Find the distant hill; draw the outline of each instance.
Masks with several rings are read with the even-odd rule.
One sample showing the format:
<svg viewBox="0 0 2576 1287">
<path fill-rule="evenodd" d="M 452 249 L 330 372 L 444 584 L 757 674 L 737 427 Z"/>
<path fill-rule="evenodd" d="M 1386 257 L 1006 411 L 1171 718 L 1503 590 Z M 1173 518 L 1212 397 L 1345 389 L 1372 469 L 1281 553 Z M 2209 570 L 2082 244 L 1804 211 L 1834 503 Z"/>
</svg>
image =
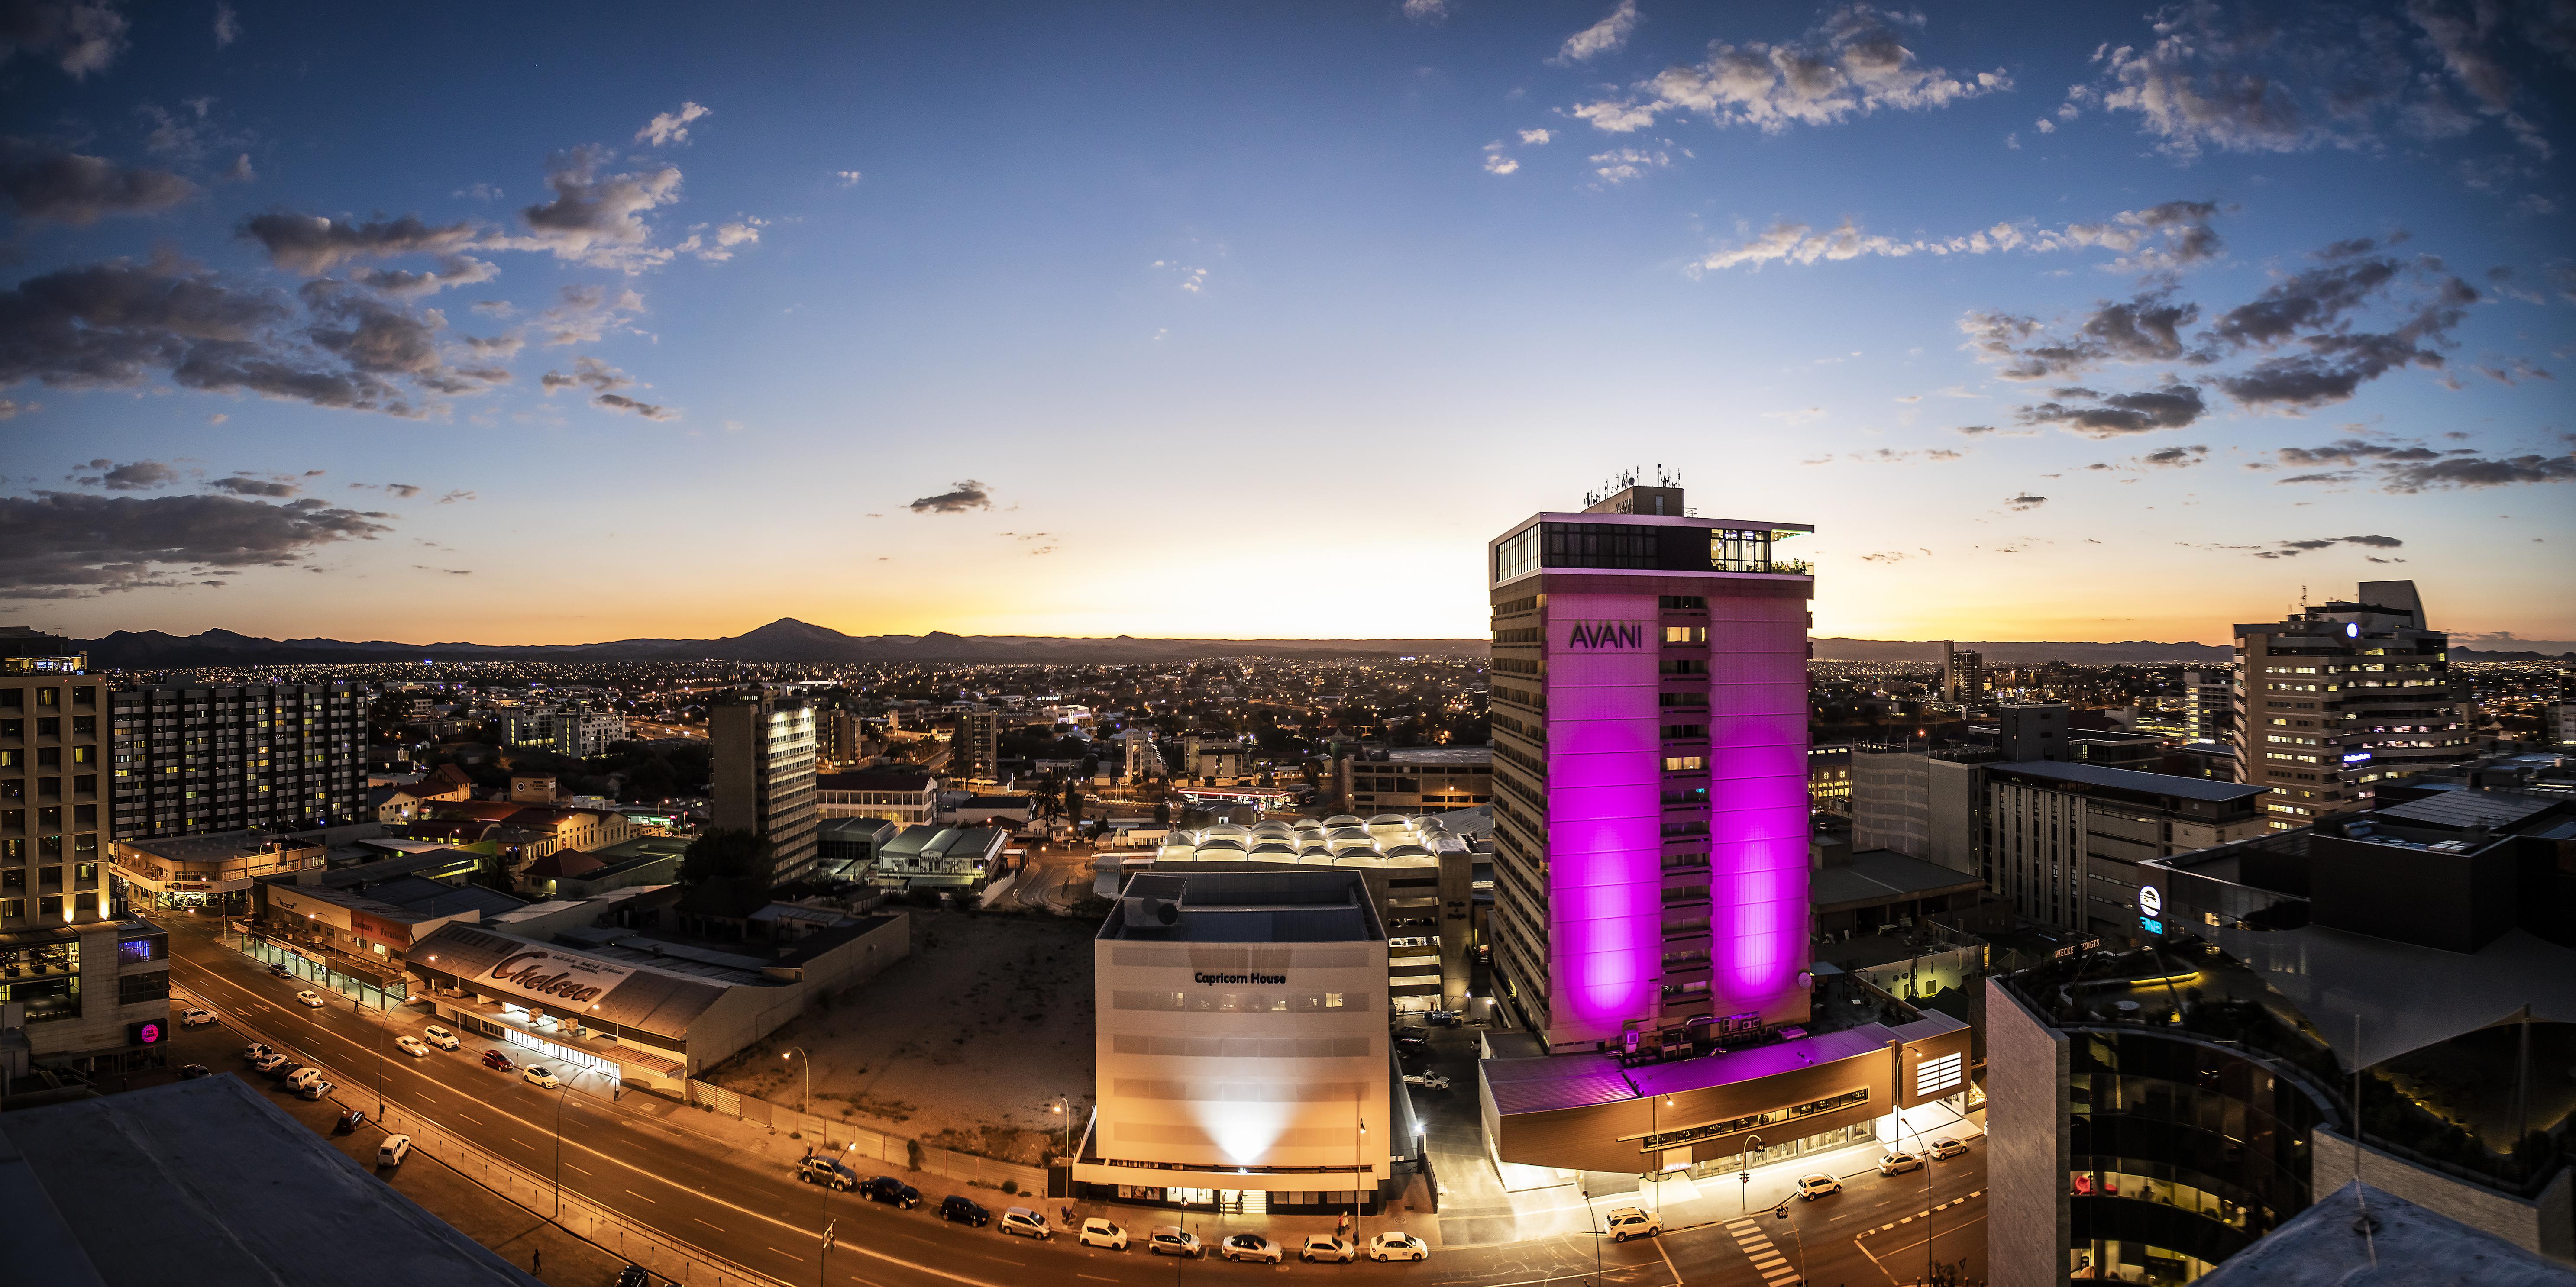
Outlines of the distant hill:
<svg viewBox="0 0 2576 1287">
<path fill-rule="evenodd" d="M 715 639 L 632 639 L 576 645 L 487 645 L 463 642 L 421 644 L 312 638 L 275 640 L 216 629 L 181 637 L 158 631 L 114 633 L 82 644 L 94 668 L 153 670 L 191 667 L 446 661 L 543 660 L 569 662 L 657 661 L 1086 663 L 1183 661 L 1225 656 L 1262 655 L 1319 658 L 1397 655 L 1483 655 L 1490 649 L 1485 639 L 1193 639 L 964 636 L 953 634 L 854 636 L 787 617 L 737 636 Z M 1957 641 L 1997 665 L 2043 662 L 2225 664 L 2232 655 L 2227 646 L 2139 641 L 2110 643 Z M 1818 660 L 1938 663 L 1941 641 L 1889 641 L 1821 637 L 1812 642 Z M 2453 657 L 2473 661 L 2546 661 L 2576 650 L 2576 643 L 2514 640 L 2532 650 L 2488 652 L 2456 647 Z"/>
</svg>

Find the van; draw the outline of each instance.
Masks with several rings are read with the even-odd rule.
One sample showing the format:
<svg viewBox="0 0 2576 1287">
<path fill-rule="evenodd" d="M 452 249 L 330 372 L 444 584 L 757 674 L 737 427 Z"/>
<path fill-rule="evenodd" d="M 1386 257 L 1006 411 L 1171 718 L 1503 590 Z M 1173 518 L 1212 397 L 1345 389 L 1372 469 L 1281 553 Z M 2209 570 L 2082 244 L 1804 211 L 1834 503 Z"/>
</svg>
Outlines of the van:
<svg viewBox="0 0 2576 1287">
<path fill-rule="evenodd" d="M 298 1069 L 281 1082 L 282 1088 L 289 1091 L 300 1092 L 309 1086 L 319 1083 L 322 1079 L 321 1069 L 308 1065 Z"/>
<path fill-rule="evenodd" d="M 456 1034 L 444 1027 L 437 1025 L 429 1025 L 423 1029 L 423 1038 L 429 1044 L 443 1050 L 456 1050 L 461 1043 Z"/>
</svg>

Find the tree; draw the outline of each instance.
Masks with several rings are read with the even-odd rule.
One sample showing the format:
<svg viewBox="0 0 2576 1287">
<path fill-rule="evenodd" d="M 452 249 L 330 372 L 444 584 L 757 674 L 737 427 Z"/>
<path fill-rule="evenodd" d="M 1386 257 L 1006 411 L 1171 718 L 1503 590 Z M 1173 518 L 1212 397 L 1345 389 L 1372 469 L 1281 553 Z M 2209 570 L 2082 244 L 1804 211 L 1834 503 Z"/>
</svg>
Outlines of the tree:
<svg viewBox="0 0 2576 1287">
<path fill-rule="evenodd" d="M 1166 799 L 1156 801 L 1153 815 L 1157 828 L 1168 829 L 1172 822 L 1172 811 L 1170 801 Z"/>
<path fill-rule="evenodd" d="M 712 829 L 695 838 L 684 853 L 680 876 L 682 885 L 696 885 L 709 880 L 732 879 L 766 874 L 770 868 L 771 846 L 767 840 L 748 830 Z"/>
<path fill-rule="evenodd" d="M 1077 831 L 1082 820 L 1084 801 L 1082 785 L 1079 781 L 1071 781 L 1066 784 L 1063 799 L 1063 809 L 1064 815 Z"/>
</svg>

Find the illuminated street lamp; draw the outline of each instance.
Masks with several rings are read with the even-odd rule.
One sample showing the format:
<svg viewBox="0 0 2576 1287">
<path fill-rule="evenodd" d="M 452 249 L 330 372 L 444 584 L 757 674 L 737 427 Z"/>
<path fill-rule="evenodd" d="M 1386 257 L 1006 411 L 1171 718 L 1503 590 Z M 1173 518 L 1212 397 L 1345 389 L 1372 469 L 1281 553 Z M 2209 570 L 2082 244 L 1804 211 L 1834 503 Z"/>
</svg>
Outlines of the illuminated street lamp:
<svg viewBox="0 0 2576 1287">
<path fill-rule="evenodd" d="M 810 1074 L 811 1062 L 810 1055 L 799 1046 L 792 1046 L 788 1049 L 803 1058 L 803 1097 L 801 1103 L 801 1110 L 810 1116 Z M 782 1062 L 790 1057 L 788 1051 L 781 1051 Z"/>
</svg>

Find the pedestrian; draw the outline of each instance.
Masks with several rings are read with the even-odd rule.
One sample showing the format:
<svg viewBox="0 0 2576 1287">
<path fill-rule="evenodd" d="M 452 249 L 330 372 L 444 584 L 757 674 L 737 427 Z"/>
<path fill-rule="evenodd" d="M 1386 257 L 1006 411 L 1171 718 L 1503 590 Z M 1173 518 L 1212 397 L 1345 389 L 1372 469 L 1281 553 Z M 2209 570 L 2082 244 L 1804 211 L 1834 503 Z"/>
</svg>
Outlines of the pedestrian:
<svg viewBox="0 0 2576 1287">
<path fill-rule="evenodd" d="M 542 1249 L 534 1249 L 532 1253 L 532 1273 L 542 1275 Z"/>
</svg>

